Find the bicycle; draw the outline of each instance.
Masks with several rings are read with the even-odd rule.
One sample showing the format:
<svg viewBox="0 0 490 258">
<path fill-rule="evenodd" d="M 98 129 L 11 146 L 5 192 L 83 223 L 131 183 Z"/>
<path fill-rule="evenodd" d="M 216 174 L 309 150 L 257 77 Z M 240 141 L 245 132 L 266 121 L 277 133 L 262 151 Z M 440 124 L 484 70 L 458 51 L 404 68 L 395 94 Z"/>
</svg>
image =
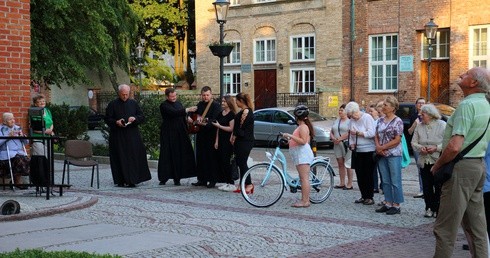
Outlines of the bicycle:
<svg viewBox="0 0 490 258">
<path fill-rule="evenodd" d="M 292 177 L 288 172 L 286 158 L 280 148 L 283 145 L 287 144 L 287 140 L 282 137 L 282 133 L 279 133 L 276 138 L 277 147 L 275 149 L 274 154 L 266 150 L 266 155 L 269 161 L 260 163 L 253 166 L 246 172 L 240 185 L 241 189 L 241 194 L 248 203 L 256 207 L 268 207 L 276 203 L 282 197 L 284 190 L 288 188 L 293 194 L 302 189 L 299 177 Z M 314 157 L 314 159 L 310 165 L 310 186 L 311 184 L 310 202 L 316 204 L 324 202 L 330 195 L 333 190 L 335 173 L 330 163 L 330 157 Z M 247 193 L 245 189 L 245 179 L 250 175 L 255 191 Z M 276 164 L 278 161 L 281 165 L 280 167 Z"/>
</svg>

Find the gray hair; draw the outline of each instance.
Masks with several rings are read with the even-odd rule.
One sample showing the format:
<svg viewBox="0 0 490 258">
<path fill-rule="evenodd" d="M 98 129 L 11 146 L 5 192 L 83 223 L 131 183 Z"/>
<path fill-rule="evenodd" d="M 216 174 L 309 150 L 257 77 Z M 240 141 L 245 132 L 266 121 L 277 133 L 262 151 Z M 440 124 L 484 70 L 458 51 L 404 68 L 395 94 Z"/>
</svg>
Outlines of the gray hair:
<svg viewBox="0 0 490 258">
<path fill-rule="evenodd" d="M 346 113 L 347 114 L 351 114 L 355 113 L 360 112 L 359 104 L 355 102 L 351 101 L 353 102 L 350 102 L 346 105 L 344 110 Z"/>
<path fill-rule="evenodd" d="M 424 104 L 421 108 L 421 112 L 426 114 L 430 116 L 432 119 L 436 120 L 441 119 L 441 116 L 439 110 L 432 104 Z"/>
<path fill-rule="evenodd" d="M 473 79 L 477 81 L 478 83 L 478 87 L 482 92 L 486 94 L 486 98 L 490 101 L 490 70 L 487 69 L 482 67 L 476 67 L 474 68 L 473 69 Z"/>
<path fill-rule="evenodd" d="M 8 112 L 4 112 L 2 117 L 4 124 L 8 119 L 13 118 L 14 118 L 14 117 L 13 113 Z"/>
<path fill-rule="evenodd" d="M 118 92 L 119 92 L 124 89 L 126 88 L 126 89 L 130 90 L 130 86 L 129 86 L 126 84 L 122 84 L 118 86 Z"/>
</svg>

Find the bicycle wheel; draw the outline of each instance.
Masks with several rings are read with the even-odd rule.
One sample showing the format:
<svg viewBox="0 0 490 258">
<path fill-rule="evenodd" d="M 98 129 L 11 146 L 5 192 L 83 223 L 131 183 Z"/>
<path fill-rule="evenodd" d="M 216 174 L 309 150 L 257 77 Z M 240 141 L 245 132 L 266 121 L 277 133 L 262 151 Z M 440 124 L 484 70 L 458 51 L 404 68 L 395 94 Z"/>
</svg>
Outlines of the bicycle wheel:
<svg viewBox="0 0 490 258">
<path fill-rule="evenodd" d="M 243 179 L 241 183 L 241 191 L 242 195 L 247 202 L 252 205 L 256 207 L 268 207 L 272 205 L 278 201 L 281 197 L 284 191 L 284 180 L 282 175 L 277 168 L 273 167 L 268 171 L 270 164 L 268 163 L 261 163 L 253 166 L 245 173 Z M 245 190 L 245 179 L 250 176 L 254 188 L 252 192 L 248 193 Z"/>
<path fill-rule="evenodd" d="M 320 203 L 326 200 L 330 195 L 333 190 L 334 184 L 334 173 L 332 168 L 329 163 L 322 161 L 316 161 L 311 165 L 310 172 L 310 182 L 311 186 L 310 197 L 310 201 L 313 203 Z"/>
</svg>

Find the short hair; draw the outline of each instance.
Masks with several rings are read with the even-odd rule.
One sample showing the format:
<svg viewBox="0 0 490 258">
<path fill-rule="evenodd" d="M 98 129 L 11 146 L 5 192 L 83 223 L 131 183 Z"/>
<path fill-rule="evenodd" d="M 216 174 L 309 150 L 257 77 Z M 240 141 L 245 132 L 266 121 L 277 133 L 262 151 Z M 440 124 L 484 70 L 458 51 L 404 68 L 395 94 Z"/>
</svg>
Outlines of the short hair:
<svg viewBox="0 0 490 258">
<path fill-rule="evenodd" d="M 124 88 L 128 88 L 126 89 L 130 90 L 130 86 L 126 84 L 122 84 L 118 86 L 118 92 L 122 91 Z"/>
<path fill-rule="evenodd" d="M 208 86 L 203 86 L 201 90 L 201 93 L 209 91 L 212 92 L 212 89 Z"/>
<path fill-rule="evenodd" d="M 345 111 L 346 104 L 345 103 L 343 104 L 338 108 L 340 109 L 344 109 Z"/>
<path fill-rule="evenodd" d="M 43 94 L 39 94 L 35 96 L 34 96 L 32 100 L 34 105 L 36 105 L 36 102 L 41 99 L 45 99 L 45 96 Z"/>
<path fill-rule="evenodd" d="M 165 94 L 168 98 L 169 94 L 170 94 L 175 92 L 175 88 L 169 87 L 170 88 L 166 88 L 165 90 Z"/>
<path fill-rule="evenodd" d="M 345 114 L 350 114 L 360 112 L 359 104 L 353 101 L 350 102 L 346 105 L 344 111 L 347 113 Z"/>
<path fill-rule="evenodd" d="M 441 116 L 439 110 L 432 104 L 424 104 L 421 108 L 421 112 L 426 114 L 430 116 L 431 118 L 436 120 L 441 119 Z"/>
<path fill-rule="evenodd" d="M 482 67 L 474 67 L 476 68 L 472 68 L 473 74 L 472 78 L 478 82 L 478 88 L 484 92 L 488 99 L 490 92 L 490 70 L 487 69 Z"/>
<path fill-rule="evenodd" d="M 399 103 L 397 99 L 393 96 L 387 96 L 384 101 L 384 102 L 388 103 L 395 108 L 395 111 L 399 109 Z"/>
<path fill-rule="evenodd" d="M 4 112 L 2 116 L 3 122 L 4 122 L 8 121 L 6 120 L 10 118 L 14 118 L 14 117 L 13 113 L 8 112 Z"/>
</svg>

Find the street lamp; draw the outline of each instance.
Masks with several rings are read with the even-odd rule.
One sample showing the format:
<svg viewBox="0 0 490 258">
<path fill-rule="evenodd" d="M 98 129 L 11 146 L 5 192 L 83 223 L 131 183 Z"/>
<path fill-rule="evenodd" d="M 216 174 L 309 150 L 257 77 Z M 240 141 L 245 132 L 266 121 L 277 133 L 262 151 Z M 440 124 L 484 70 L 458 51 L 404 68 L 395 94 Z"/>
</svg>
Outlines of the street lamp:
<svg viewBox="0 0 490 258">
<path fill-rule="evenodd" d="M 142 69 L 143 61 L 144 49 L 143 45 L 144 45 L 145 41 L 144 39 L 140 39 L 140 42 L 136 48 L 137 57 L 138 61 L 138 75 L 139 79 L 138 92 L 138 97 L 141 93 L 142 81 Z M 138 99 L 139 101 L 139 98 Z"/>
<path fill-rule="evenodd" d="M 431 71 L 432 51 L 433 50 L 432 45 L 436 37 L 438 26 L 438 25 L 434 23 L 433 18 L 430 18 L 430 21 L 424 26 L 425 30 L 425 37 L 427 38 L 428 46 L 428 75 L 427 96 L 427 101 L 431 103 L 431 95 L 430 97 L 431 89 Z"/>
<path fill-rule="evenodd" d="M 224 45 L 224 23 L 226 23 L 226 20 L 228 13 L 230 2 L 226 0 L 216 0 L 213 4 L 215 8 L 216 20 L 217 22 L 220 26 L 220 45 Z M 224 57 L 226 57 L 221 55 L 219 56 L 220 60 L 220 98 L 221 100 L 223 96 L 225 91 L 224 86 Z"/>
</svg>

